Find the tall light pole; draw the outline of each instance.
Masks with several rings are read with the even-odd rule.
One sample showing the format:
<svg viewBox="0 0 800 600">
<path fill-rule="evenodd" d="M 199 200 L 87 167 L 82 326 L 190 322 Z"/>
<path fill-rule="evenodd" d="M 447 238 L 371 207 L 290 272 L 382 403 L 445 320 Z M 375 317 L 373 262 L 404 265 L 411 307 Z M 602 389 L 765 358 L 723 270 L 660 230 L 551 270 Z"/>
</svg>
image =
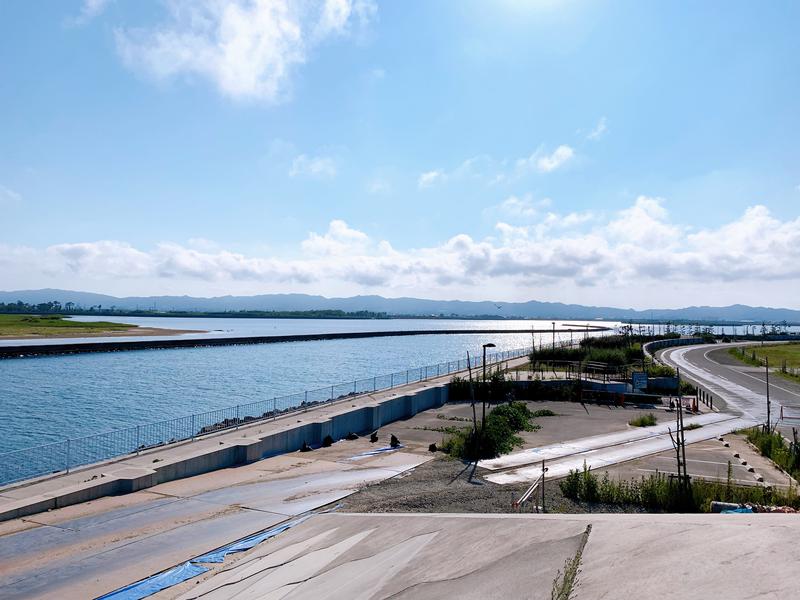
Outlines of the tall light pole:
<svg viewBox="0 0 800 600">
<path fill-rule="evenodd" d="M 493 343 L 487 343 L 482 345 L 483 351 L 483 376 L 484 388 L 482 398 L 482 424 L 481 431 L 483 431 L 486 417 L 486 398 L 488 391 L 486 372 L 486 352 L 487 348 L 493 348 L 497 346 Z"/>
</svg>

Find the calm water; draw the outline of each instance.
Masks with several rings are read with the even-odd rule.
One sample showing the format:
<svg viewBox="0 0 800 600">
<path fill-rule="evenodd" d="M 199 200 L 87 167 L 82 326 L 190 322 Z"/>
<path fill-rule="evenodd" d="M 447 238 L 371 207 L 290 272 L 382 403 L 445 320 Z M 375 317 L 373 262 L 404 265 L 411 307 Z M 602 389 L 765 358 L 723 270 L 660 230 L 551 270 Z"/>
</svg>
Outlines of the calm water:
<svg viewBox="0 0 800 600">
<path fill-rule="evenodd" d="M 164 350 L 148 350 L 3 360 L 0 364 L 0 452 L 203 411 L 244 403 L 465 357 L 467 351 L 477 355 L 483 343 L 494 342 L 500 351 L 531 346 L 531 334 L 465 334 L 304 342 Z M 193 329 L 221 329 L 231 335 L 286 334 L 290 333 L 403 329 L 497 329 L 549 328 L 552 322 L 514 321 L 443 321 L 413 320 L 352 321 L 333 320 L 187 319 L 125 318 L 121 320 L 142 325 Z M 551 334 L 537 335 L 537 344 L 551 341 Z"/>
</svg>

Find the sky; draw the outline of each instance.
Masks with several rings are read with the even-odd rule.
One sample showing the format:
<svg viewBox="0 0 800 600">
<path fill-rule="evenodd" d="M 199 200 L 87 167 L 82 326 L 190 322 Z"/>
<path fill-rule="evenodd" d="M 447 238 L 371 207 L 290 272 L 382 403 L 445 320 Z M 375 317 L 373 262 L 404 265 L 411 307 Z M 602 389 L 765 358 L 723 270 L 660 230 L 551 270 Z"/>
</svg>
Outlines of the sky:
<svg viewBox="0 0 800 600">
<path fill-rule="evenodd" d="M 476 1 L 268 0 L 6 0 L 0 11 L 0 290 L 52 287 L 124 295 L 184 294 L 205 296 L 295 292 L 337 296 L 368 294 L 446 299 L 515 301 L 534 300 L 640 308 L 741 304 L 800 308 L 800 3 L 519 0 Z"/>
</svg>

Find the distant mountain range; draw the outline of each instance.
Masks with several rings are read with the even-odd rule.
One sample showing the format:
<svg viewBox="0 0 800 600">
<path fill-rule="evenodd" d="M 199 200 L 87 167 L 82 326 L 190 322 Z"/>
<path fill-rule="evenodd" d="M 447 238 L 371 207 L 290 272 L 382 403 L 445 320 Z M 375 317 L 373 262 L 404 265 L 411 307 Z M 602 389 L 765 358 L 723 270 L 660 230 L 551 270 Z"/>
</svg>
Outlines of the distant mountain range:
<svg viewBox="0 0 800 600">
<path fill-rule="evenodd" d="M 273 294 L 249 296 L 226 296 L 207 298 L 181 296 L 117 297 L 86 292 L 52 289 L 0 291 L 0 302 L 9 303 L 19 301 L 35 304 L 53 301 L 71 302 L 82 307 L 101 306 L 105 309 L 176 311 L 190 311 L 205 312 L 259 310 L 285 311 L 328 310 L 384 312 L 391 315 L 523 318 L 596 320 L 727 321 L 783 322 L 800 323 L 800 310 L 736 305 L 722 307 L 696 306 L 677 309 L 660 309 L 640 310 L 533 301 L 521 302 L 468 301 L 452 300 L 445 301 L 413 298 L 386 298 L 375 295 L 334 298 L 302 294 Z"/>
</svg>

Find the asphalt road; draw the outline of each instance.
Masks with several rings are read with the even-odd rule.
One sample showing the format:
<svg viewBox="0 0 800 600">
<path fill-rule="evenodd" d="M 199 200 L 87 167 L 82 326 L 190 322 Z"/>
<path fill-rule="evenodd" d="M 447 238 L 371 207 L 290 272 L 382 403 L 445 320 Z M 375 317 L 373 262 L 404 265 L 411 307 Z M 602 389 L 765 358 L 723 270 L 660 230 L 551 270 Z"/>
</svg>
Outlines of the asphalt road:
<svg viewBox="0 0 800 600">
<path fill-rule="evenodd" d="M 728 410 L 762 422 L 766 422 L 767 406 L 767 389 L 764 369 L 741 364 L 726 352 L 733 344 L 714 344 L 664 349 L 659 355 L 665 362 L 680 369 L 682 374 L 701 386 L 723 401 Z M 787 416 L 793 415 L 799 418 L 794 420 L 787 419 L 779 423 L 781 430 L 790 431 L 792 426 L 800 426 L 800 386 L 771 372 L 770 376 L 769 393 L 771 405 L 771 422 L 775 422 L 779 420 L 782 405 Z"/>
</svg>

